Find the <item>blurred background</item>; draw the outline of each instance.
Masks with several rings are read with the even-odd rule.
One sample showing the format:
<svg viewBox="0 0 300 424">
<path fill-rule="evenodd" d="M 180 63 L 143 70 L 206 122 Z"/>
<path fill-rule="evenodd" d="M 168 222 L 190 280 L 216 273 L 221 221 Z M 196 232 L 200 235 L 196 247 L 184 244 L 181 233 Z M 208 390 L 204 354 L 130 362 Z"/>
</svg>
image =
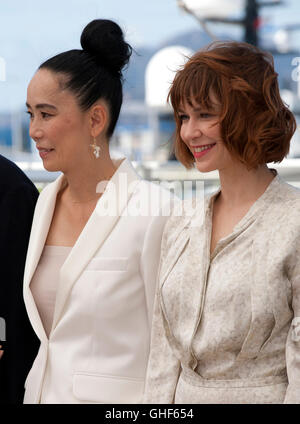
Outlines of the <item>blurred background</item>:
<svg viewBox="0 0 300 424">
<path fill-rule="evenodd" d="M 287 103 L 300 124 L 300 0 L 154 0 L 143 2 L 136 0 L 54 0 L 50 2 L 11 0 L 0 4 L 0 153 L 17 163 L 36 184 L 42 186 L 55 179 L 58 174 L 45 171 L 34 145 L 28 134 L 29 120 L 25 106 L 27 85 L 39 65 L 48 58 L 63 51 L 80 47 L 80 34 L 87 23 L 96 18 L 114 19 L 124 30 L 127 41 L 133 46 L 134 50 L 129 66 L 124 74 L 124 101 L 119 121 L 111 143 L 111 150 L 117 154 L 121 152 L 131 159 L 140 174 L 151 181 L 178 181 L 203 179 L 208 190 L 214 188 L 218 182 L 217 172 L 202 174 L 194 170 L 187 171 L 176 160 L 172 152 L 172 137 L 174 126 L 172 110 L 166 102 L 166 94 L 176 71 L 192 53 L 214 40 L 238 40 L 257 45 L 273 54 L 283 100 Z M 298 128 L 292 140 L 290 154 L 281 164 L 269 165 L 277 169 L 285 180 L 300 187 L 300 134 Z"/>
</svg>

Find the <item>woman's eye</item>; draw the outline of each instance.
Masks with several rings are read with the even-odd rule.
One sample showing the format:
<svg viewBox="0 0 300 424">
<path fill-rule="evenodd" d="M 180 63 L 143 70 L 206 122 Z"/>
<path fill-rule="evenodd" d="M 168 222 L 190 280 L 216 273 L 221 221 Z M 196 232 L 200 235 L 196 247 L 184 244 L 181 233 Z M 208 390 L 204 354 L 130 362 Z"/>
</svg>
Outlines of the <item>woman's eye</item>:
<svg viewBox="0 0 300 424">
<path fill-rule="evenodd" d="M 27 114 L 29 115 L 30 119 L 34 116 L 33 115 L 30 111 L 26 111 Z"/>
<path fill-rule="evenodd" d="M 181 122 L 188 119 L 188 116 L 184 114 L 180 114 L 179 117 L 179 118 Z"/>
<path fill-rule="evenodd" d="M 51 116 L 51 115 L 45 112 L 41 112 L 41 114 L 43 118 L 47 118 Z"/>
<path fill-rule="evenodd" d="M 202 118 L 209 118 L 213 116 L 212 114 L 208 113 L 201 113 L 200 116 Z"/>
</svg>

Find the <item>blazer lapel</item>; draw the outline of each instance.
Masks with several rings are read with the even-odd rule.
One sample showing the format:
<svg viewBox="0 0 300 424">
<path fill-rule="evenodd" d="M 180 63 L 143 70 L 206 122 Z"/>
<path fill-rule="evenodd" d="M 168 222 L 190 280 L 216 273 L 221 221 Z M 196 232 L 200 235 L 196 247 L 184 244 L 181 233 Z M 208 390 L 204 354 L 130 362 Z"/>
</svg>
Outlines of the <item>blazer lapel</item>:
<svg viewBox="0 0 300 424">
<path fill-rule="evenodd" d="M 164 262 L 161 266 L 160 279 L 160 285 L 162 286 L 185 248 L 191 237 L 198 229 L 203 227 L 204 212 L 205 204 L 201 203 L 197 205 L 190 205 L 190 207 L 194 209 L 187 209 L 185 205 L 183 210 L 181 205 L 180 210 L 185 211 L 185 219 L 180 219 L 176 222 L 175 220 L 173 226 L 168 231 L 168 236 L 169 240 L 167 249 L 169 249 L 165 256 Z M 177 213 L 177 209 L 176 211 L 173 213 Z"/>
<path fill-rule="evenodd" d="M 174 346 L 179 349 L 183 346 L 185 351 L 180 353 L 185 363 L 190 365 L 190 346 L 200 313 L 201 305 L 203 299 L 205 275 L 209 264 L 209 256 L 210 232 L 207 205 L 208 207 L 208 199 L 206 199 L 204 205 L 200 205 L 195 212 L 194 216 L 185 224 L 184 228 L 178 230 L 182 232 L 177 238 L 176 242 L 171 244 L 168 254 L 169 258 L 167 262 L 166 271 L 162 275 L 160 294 L 160 300 L 167 325 L 167 334 L 172 338 Z M 185 251 L 186 259 L 180 271 L 184 277 L 180 278 L 168 279 L 170 273 L 176 264 L 183 251 Z M 163 288 L 164 284 L 172 285 L 173 297 L 164 299 Z M 203 268 L 199 267 L 199 260 L 200 256 L 203 263 L 206 261 L 206 266 Z M 205 243 L 199 244 L 199 240 L 205 240 Z M 176 281 L 176 287 L 174 287 L 174 281 Z M 185 328 L 184 333 L 181 328 Z"/>
<path fill-rule="evenodd" d="M 160 283 L 161 287 L 162 287 L 168 276 L 174 267 L 177 261 L 185 247 L 189 241 L 190 237 L 190 233 L 189 228 L 184 228 L 180 230 L 182 231 L 184 230 L 183 234 L 180 234 L 172 244 L 171 244 L 167 254 L 164 261 L 161 265 L 160 278 Z"/>
<path fill-rule="evenodd" d="M 124 159 L 109 182 L 95 209 L 62 267 L 60 273 L 60 279 L 57 292 L 53 323 L 51 332 L 54 330 L 63 312 L 64 306 L 73 285 L 80 276 L 89 262 L 107 238 L 117 223 L 129 200 L 140 180 L 140 178 L 128 160 Z"/>
<path fill-rule="evenodd" d="M 47 338 L 42 322 L 29 286 L 41 256 L 45 243 L 54 212 L 57 194 L 61 186 L 63 179 L 63 175 L 61 175 L 49 188 L 46 193 L 40 195 L 35 211 L 28 248 L 24 276 L 24 299 L 30 320 L 33 327 L 40 340 L 46 340 Z"/>
</svg>

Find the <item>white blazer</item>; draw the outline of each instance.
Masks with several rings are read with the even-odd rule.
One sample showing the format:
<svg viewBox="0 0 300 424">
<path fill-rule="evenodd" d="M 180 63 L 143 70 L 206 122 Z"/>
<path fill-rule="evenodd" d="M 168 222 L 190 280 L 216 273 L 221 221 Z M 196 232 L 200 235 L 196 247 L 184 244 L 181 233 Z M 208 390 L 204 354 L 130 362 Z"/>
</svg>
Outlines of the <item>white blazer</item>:
<svg viewBox="0 0 300 424">
<path fill-rule="evenodd" d="M 31 323 L 41 342 L 40 349 L 26 380 L 24 403 L 141 403 L 148 357 L 153 304 L 162 233 L 167 217 L 156 214 L 163 201 L 170 202 L 170 193 L 157 185 L 141 180 L 126 158 L 120 165 L 111 180 L 115 185 L 113 190 L 107 189 L 99 200 L 95 209 L 62 267 L 58 286 L 52 328 L 48 338 L 44 330 L 30 287 L 30 283 L 42 253 L 53 215 L 57 194 L 64 180 L 63 174 L 42 191 L 35 210 L 24 275 L 24 300 Z M 147 216 L 137 216 L 141 203 L 151 191 L 150 205 L 152 213 Z M 104 215 L 103 210 L 114 203 L 118 196 L 118 213 Z M 129 185 L 123 183 L 126 178 Z"/>
</svg>

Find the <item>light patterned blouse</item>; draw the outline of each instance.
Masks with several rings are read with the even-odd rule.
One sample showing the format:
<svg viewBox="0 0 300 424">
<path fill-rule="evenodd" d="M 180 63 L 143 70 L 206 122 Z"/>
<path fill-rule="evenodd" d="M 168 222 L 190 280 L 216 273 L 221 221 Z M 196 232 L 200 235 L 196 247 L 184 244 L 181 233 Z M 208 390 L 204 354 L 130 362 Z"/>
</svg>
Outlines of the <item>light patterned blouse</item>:
<svg viewBox="0 0 300 424">
<path fill-rule="evenodd" d="M 175 212 L 166 225 L 163 237 L 158 287 L 154 316 L 151 348 L 144 400 L 147 403 L 300 403 L 300 191 L 286 183 L 277 175 L 239 223 L 235 226 L 232 233 L 219 241 L 211 257 L 210 246 L 213 202 L 219 191 L 197 206 L 193 216 L 180 216 Z"/>
</svg>

